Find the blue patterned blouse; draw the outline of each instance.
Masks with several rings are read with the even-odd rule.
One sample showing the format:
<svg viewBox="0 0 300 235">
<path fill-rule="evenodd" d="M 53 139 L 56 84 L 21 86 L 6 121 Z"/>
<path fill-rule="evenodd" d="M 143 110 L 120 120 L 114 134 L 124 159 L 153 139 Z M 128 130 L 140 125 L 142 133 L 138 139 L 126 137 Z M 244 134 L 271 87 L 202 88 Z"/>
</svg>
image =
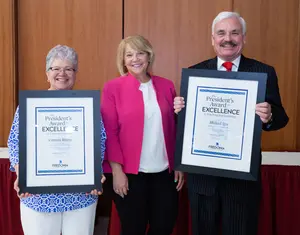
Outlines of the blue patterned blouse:
<svg viewBox="0 0 300 235">
<path fill-rule="evenodd" d="M 26 198 L 22 198 L 21 201 L 26 206 L 39 212 L 44 212 L 48 213 L 53 212 L 62 212 L 74 210 L 86 207 L 96 202 L 98 197 L 90 194 L 86 195 L 85 193 L 62 193 L 60 194 L 44 194 L 34 195 Z M 14 119 L 9 136 L 8 140 L 8 144 L 10 164 L 10 170 L 15 172 L 14 166 L 19 163 L 19 108 L 17 108 Z M 101 122 L 101 135 L 102 143 L 101 150 L 102 148 L 101 157 L 103 161 L 105 147 L 106 134 L 102 120 Z"/>
</svg>

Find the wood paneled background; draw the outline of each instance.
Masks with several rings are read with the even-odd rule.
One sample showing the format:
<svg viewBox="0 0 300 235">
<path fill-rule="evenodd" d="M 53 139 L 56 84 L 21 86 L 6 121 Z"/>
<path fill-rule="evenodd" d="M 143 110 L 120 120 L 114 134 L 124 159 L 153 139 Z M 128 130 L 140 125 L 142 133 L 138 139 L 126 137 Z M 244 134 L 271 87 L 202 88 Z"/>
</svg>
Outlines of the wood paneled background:
<svg viewBox="0 0 300 235">
<path fill-rule="evenodd" d="M 18 53 L 19 89 L 23 90 L 32 89 L 47 89 L 49 85 L 46 80 L 45 67 L 45 58 L 49 50 L 57 44 L 63 44 L 72 47 L 77 51 L 79 59 L 77 80 L 75 89 L 102 89 L 104 82 L 118 75 L 116 70 L 115 59 L 116 49 L 122 37 L 122 0 L 86 0 L 82 1 L 74 0 L 49 0 L 45 1 L 35 0 L 18 0 Z"/>
<path fill-rule="evenodd" d="M 15 111 L 17 87 L 16 84 L 17 83 L 16 76 L 16 63 L 15 36 L 15 5 L 14 1 L 8 0 L 0 0 L 0 147 L 6 146 L 7 139 L 10 128 L 12 123 L 12 119 Z"/>
<path fill-rule="evenodd" d="M 117 76 L 115 58 L 117 46 L 122 37 L 135 34 L 141 34 L 150 40 L 156 53 L 156 59 L 153 69 L 154 74 L 166 77 L 174 81 L 178 92 L 180 87 L 181 69 L 214 56 L 211 44 L 211 22 L 220 11 L 226 10 L 239 12 L 247 22 L 247 41 L 244 55 L 254 58 L 274 66 L 278 74 L 280 90 L 283 103 L 290 118 L 290 122 L 286 128 L 277 132 L 263 133 L 263 150 L 274 151 L 300 151 L 300 137 L 296 136 L 300 128 L 297 119 L 300 114 L 300 97 L 298 93 L 300 89 L 300 27 L 300 0 L 291 0 L 287 1 L 275 0 L 166 0 L 87 0 L 83 1 L 69 0 L 0 0 L 0 50 L 0 146 L 5 146 L 14 111 L 17 104 L 17 95 L 18 89 L 46 89 L 48 86 L 45 75 L 45 56 L 52 47 L 58 44 L 65 44 L 75 48 L 79 55 L 79 71 L 76 85 L 76 89 L 102 89 L 104 82 Z"/>
</svg>

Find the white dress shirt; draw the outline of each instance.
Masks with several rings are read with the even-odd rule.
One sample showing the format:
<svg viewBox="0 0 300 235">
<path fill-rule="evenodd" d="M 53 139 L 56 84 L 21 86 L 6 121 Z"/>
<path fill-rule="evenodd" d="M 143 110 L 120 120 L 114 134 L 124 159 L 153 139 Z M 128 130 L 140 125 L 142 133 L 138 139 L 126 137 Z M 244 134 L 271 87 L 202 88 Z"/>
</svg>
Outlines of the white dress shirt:
<svg viewBox="0 0 300 235">
<path fill-rule="evenodd" d="M 232 70 L 230 71 L 237 72 L 239 67 L 241 56 L 239 56 L 239 57 L 232 61 L 231 62 L 233 63 Z M 226 71 L 226 69 L 223 65 L 224 62 L 227 62 L 218 57 L 217 60 L 217 69 L 220 71 Z"/>
</svg>

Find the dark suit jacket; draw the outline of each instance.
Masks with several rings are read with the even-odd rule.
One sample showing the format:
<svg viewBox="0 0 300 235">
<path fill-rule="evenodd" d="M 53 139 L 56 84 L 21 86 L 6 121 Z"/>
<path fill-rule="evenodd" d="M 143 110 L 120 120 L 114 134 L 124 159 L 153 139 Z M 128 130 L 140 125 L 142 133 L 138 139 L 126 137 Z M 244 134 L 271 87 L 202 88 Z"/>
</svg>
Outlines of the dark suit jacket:
<svg viewBox="0 0 300 235">
<path fill-rule="evenodd" d="M 253 59 L 246 58 L 242 54 L 238 71 L 243 72 L 256 72 L 267 73 L 266 101 L 271 105 L 273 121 L 269 125 L 263 124 L 263 130 L 268 131 L 277 130 L 284 127 L 288 122 L 288 117 L 282 105 L 278 85 L 278 81 L 276 73 L 273 67 Z M 259 193 L 260 187 L 260 180 L 256 182 L 218 177 L 205 175 L 195 174 L 188 174 L 188 187 L 190 191 L 205 195 L 213 195 L 217 186 L 222 187 L 229 191 L 234 195 L 241 198 L 248 197 L 252 197 Z M 197 64 L 188 68 L 197 69 L 204 69 L 217 70 L 217 56 L 215 58 L 207 60 Z M 261 158 L 261 154 L 259 157 Z"/>
</svg>

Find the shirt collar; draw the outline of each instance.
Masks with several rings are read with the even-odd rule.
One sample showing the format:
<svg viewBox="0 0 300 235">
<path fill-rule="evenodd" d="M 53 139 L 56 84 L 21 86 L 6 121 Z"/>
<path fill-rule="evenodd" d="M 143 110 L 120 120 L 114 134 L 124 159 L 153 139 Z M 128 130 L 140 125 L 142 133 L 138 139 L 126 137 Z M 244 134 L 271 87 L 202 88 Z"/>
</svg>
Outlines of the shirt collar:
<svg viewBox="0 0 300 235">
<path fill-rule="evenodd" d="M 233 67 L 234 65 L 238 70 L 241 58 L 241 56 L 237 57 L 235 60 L 231 61 L 233 63 Z M 225 61 L 219 57 L 217 57 L 217 68 L 219 71 Z"/>
</svg>

